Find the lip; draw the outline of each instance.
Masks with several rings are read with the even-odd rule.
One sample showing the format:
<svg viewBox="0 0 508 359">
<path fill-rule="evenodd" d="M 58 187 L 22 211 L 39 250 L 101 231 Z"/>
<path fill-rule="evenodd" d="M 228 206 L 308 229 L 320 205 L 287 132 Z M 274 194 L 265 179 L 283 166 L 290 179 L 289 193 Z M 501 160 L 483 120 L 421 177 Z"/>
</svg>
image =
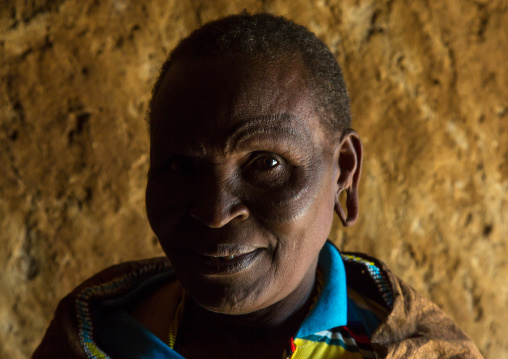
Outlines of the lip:
<svg viewBox="0 0 508 359">
<path fill-rule="evenodd" d="M 249 268 L 259 257 L 263 249 L 257 248 L 239 247 L 237 248 L 228 248 L 224 250 L 215 251 L 212 253 L 200 253 L 192 252 L 197 270 L 207 275 L 230 275 L 239 273 Z"/>
<path fill-rule="evenodd" d="M 223 257 L 238 256 L 250 253 L 260 248 L 255 246 L 250 245 L 232 244 L 219 244 L 209 248 L 192 248 L 191 251 L 198 255 L 205 257 Z"/>
</svg>

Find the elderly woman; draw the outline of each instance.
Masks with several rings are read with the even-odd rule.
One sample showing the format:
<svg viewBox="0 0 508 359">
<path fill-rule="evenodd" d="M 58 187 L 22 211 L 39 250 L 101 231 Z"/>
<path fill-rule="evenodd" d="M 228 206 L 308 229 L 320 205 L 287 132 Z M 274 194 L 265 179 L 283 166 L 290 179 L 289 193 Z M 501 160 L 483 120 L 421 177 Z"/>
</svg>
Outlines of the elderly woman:
<svg viewBox="0 0 508 359">
<path fill-rule="evenodd" d="M 340 253 L 327 239 L 335 212 L 346 227 L 354 223 L 358 215 L 358 187 L 362 164 L 362 145 L 358 134 L 350 128 L 349 100 L 340 68 L 327 47 L 306 29 L 278 16 L 241 14 L 207 24 L 181 42 L 164 65 L 153 92 L 149 114 L 151 151 L 146 200 L 149 221 L 167 257 L 118 265 L 108 269 L 85 282 L 63 300 L 34 358 L 270 358 L 481 357 L 470 340 L 435 306 L 391 274 L 381 262 L 365 255 Z M 343 191 L 347 195 L 343 205 L 339 199 Z"/>
</svg>

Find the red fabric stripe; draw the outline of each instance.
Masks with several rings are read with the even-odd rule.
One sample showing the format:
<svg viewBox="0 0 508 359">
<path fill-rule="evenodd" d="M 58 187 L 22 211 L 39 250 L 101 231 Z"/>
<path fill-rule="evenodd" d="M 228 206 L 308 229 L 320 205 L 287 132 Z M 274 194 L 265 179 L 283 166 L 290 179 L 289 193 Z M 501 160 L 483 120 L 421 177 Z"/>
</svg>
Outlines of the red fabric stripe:
<svg viewBox="0 0 508 359">
<path fill-rule="evenodd" d="M 357 334 L 352 332 L 350 329 L 345 326 L 341 327 L 346 331 L 359 343 L 370 344 L 370 341 L 368 337 L 369 336 Z"/>
</svg>

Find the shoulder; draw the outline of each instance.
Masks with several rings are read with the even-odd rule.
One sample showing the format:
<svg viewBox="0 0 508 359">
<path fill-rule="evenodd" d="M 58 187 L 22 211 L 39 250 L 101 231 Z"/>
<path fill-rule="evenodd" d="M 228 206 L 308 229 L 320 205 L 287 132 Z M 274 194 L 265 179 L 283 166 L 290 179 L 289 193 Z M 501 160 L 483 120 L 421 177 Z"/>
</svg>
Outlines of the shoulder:
<svg viewBox="0 0 508 359">
<path fill-rule="evenodd" d="M 388 310 L 392 309 L 394 302 L 394 298 L 393 283 L 390 281 L 392 274 L 383 262 L 375 258 L 362 253 L 354 252 L 341 252 L 341 256 L 345 267 L 347 281 L 347 285 L 361 295 L 379 304 Z"/>
<path fill-rule="evenodd" d="M 124 296 L 154 277 L 160 276 L 171 277 L 172 271 L 169 261 L 164 257 L 127 262 L 110 267 L 96 274 L 79 285 L 74 290 L 61 300 L 55 312 L 54 317 L 47 330 L 41 343 L 34 353 L 32 358 L 90 358 L 84 350 L 89 343 L 85 343 L 88 339 L 93 345 L 93 335 L 91 324 L 90 312 L 93 305 L 106 300 L 110 300 Z"/>
<path fill-rule="evenodd" d="M 430 358 L 434 357 L 445 358 L 482 358 L 474 343 L 454 322 L 451 318 L 434 303 L 421 295 L 405 282 L 393 274 L 383 262 L 373 257 L 360 253 L 351 253 L 345 252 L 341 254 L 346 270 L 348 285 L 361 295 L 388 309 L 386 317 L 372 335 L 371 342 L 376 351 L 384 358 Z"/>
<path fill-rule="evenodd" d="M 113 283 L 116 285 L 111 285 L 110 292 L 118 293 L 142 282 L 154 274 L 172 270 L 169 261 L 166 257 L 158 257 L 156 258 L 147 259 L 136 261 L 131 261 L 118 264 L 107 268 L 89 278 L 76 287 L 68 296 L 73 296 L 87 288 L 98 287 L 102 288 L 100 295 L 107 295 L 107 289 L 104 285 Z"/>
</svg>

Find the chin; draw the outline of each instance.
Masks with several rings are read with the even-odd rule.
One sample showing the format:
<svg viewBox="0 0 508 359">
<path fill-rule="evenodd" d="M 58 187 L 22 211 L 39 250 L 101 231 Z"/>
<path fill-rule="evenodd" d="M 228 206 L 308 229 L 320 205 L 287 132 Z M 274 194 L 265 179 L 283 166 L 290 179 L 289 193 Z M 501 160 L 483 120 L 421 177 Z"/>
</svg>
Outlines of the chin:
<svg viewBox="0 0 508 359">
<path fill-rule="evenodd" d="M 245 308 L 245 306 L 240 304 L 232 304 L 230 303 L 211 306 L 207 305 L 210 303 L 201 303 L 196 301 L 197 304 L 204 309 L 214 313 L 228 315 L 242 315 L 251 313 L 255 311 L 250 308 Z"/>
<path fill-rule="evenodd" d="M 233 315 L 241 315 L 251 313 L 270 305 L 272 303 L 265 303 L 262 299 L 263 290 L 248 289 L 244 287 L 240 287 L 228 285 L 217 285 L 217 283 L 207 283 L 207 285 L 197 285 L 198 289 L 192 288 L 192 286 L 188 287 L 188 292 L 196 304 L 207 310 L 215 313 Z"/>
</svg>

